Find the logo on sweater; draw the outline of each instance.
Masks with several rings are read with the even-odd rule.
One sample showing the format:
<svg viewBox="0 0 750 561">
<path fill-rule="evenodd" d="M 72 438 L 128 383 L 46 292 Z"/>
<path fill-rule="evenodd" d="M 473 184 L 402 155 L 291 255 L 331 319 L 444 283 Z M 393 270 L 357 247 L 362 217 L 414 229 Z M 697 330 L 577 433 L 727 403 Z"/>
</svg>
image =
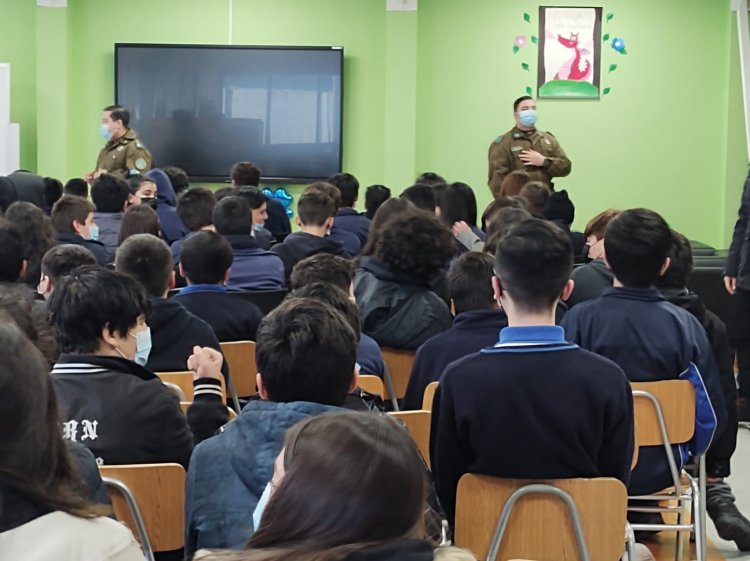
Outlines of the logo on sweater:
<svg viewBox="0 0 750 561">
<path fill-rule="evenodd" d="M 98 421 L 82 420 L 80 426 L 82 432 L 80 440 L 82 442 L 88 440 L 96 440 L 98 437 L 97 431 Z M 78 421 L 73 420 L 62 423 L 63 427 L 63 438 L 75 442 L 77 442 L 79 427 Z"/>
</svg>

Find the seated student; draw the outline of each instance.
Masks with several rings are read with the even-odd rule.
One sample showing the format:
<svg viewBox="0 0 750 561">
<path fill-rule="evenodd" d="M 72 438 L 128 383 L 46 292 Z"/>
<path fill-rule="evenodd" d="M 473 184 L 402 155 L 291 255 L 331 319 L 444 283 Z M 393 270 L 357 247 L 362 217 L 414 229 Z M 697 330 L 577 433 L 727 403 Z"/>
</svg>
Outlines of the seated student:
<svg viewBox="0 0 750 561">
<path fill-rule="evenodd" d="M 44 195 L 44 206 L 43 211 L 48 217 L 51 212 L 51 209 L 54 204 L 63 194 L 63 185 L 61 181 L 55 178 L 49 177 L 43 177 Z"/>
<path fill-rule="evenodd" d="M 610 220 L 605 233 L 604 259 L 614 274 L 614 287 L 606 290 L 601 297 L 575 306 L 566 314 L 561 324 L 569 340 L 614 361 L 624 370 L 630 381 L 641 382 L 676 379 L 688 370 L 692 362 L 697 367 L 699 380 L 691 379 L 703 399 L 704 408 L 697 411 L 698 417 L 716 415 L 720 431 L 725 424 L 726 412 L 717 365 L 704 329 L 698 320 L 689 312 L 666 301 L 652 285 L 668 268 L 672 237 L 670 228 L 661 216 L 647 209 L 631 209 Z M 662 446 L 639 449 L 639 461 L 629 482 L 629 493 L 637 495 L 653 493 L 670 485 L 672 481 Z M 675 455 L 679 465 L 684 461 L 688 451 Z M 711 402 L 705 399 L 706 391 Z"/>
<path fill-rule="evenodd" d="M 150 178 L 140 175 L 128 177 L 127 181 L 130 193 L 128 200 L 128 206 L 138 205 L 142 204 L 147 205 L 154 209 L 157 207 L 157 200 L 156 196 L 157 188 L 156 183 Z"/>
<path fill-rule="evenodd" d="M 597 298 L 613 285 L 614 275 L 604 260 L 604 236 L 607 226 L 611 220 L 620 214 L 619 210 L 609 209 L 599 214 L 590 220 L 585 229 L 584 234 L 586 241 L 583 249 L 584 259 L 588 261 L 585 265 L 574 269 L 571 277 L 575 284 L 573 291 L 566 303 L 570 308 L 582 302 Z"/>
<path fill-rule="evenodd" d="M 486 235 L 486 240 L 483 245 L 481 251 L 494 257 L 497 245 L 500 239 L 509 232 L 512 227 L 525 220 L 532 218 L 531 214 L 523 208 L 515 207 L 502 207 L 494 213 L 490 221 L 487 225 Z M 459 240 L 467 239 L 461 236 L 460 227 L 454 226 L 454 236 L 459 230 Z M 478 244 L 475 243 L 473 251 L 477 251 Z"/>
<path fill-rule="evenodd" d="M 73 178 L 67 181 L 63 189 L 63 195 L 69 195 L 82 197 L 87 198 L 89 194 L 89 187 L 87 183 L 84 179 L 80 178 Z"/>
<path fill-rule="evenodd" d="M 471 473 L 510 478 L 537 479 L 588 477 L 614 477 L 627 483 L 633 451 L 633 405 L 631 389 L 621 369 L 612 362 L 565 342 L 563 330 L 555 325 L 555 310 L 559 298 L 570 292 L 572 284 L 569 280 L 573 259 L 571 243 L 563 231 L 545 221 L 532 219 L 519 224 L 499 242 L 492 282 L 495 298 L 508 315 L 509 326 L 502 330 L 496 345 L 452 363 L 442 374 L 433 405 L 431 441 L 431 460 L 440 498 L 451 523 L 455 515 L 457 483 L 462 475 Z"/>
<path fill-rule="evenodd" d="M 494 258 L 486 254 L 473 252 L 464 254 L 453 263 L 448 275 L 448 284 L 455 315 L 452 328 L 431 338 L 418 348 L 402 407 L 405 411 L 422 409 L 422 402 L 424 391 L 428 384 L 438 380 L 445 369 L 452 362 L 496 343 L 500 330 L 508 325 L 508 317 L 495 301 L 491 280 L 493 276 Z"/>
<path fill-rule="evenodd" d="M 99 239 L 105 246 L 113 259 L 117 248 L 120 228 L 123 217 L 130 195 L 130 189 L 126 181 L 109 174 L 103 174 L 92 183 L 91 190 L 91 198 L 96 208 L 94 219 L 99 229 Z"/>
<path fill-rule="evenodd" d="M 0 218 L 0 283 L 15 283 L 25 280 L 28 264 L 25 258 L 23 239 L 18 228 L 15 224 L 4 218 Z"/>
<path fill-rule="evenodd" d="M 222 355 L 212 350 L 193 347 L 193 354 L 185 357 L 180 370 L 194 370 L 195 401 L 187 418 L 181 411 L 178 398 L 146 366 L 152 348 L 149 327 L 145 321 L 150 308 L 145 291 L 137 281 L 125 275 L 102 268 L 81 267 L 62 279 L 49 301 L 50 318 L 63 353 L 52 369 L 52 378 L 62 414 L 64 438 L 87 445 L 102 464 L 121 464 L 175 462 L 187 466 L 194 443 L 194 435 L 208 436 L 227 420 L 227 414 L 218 392 Z"/>
<path fill-rule="evenodd" d="M 169 179 L 175 193 L 178 197 L 190 188 L 190 178 L 184 170 L 175 166 L 164 166 L 162 169 Z"/>
<path fill-rule="evenodd" d="M 252 223 L 250 208 L 245 198 L 236 196 L 222 198 L 216 205 L 213 212 L 213 222 L 215 230 L 228 241 L 232 249 L 233 261 L 226 287 L 232 290 L 277 290 L 285 287 L 285 266 L 278 254 L 259 248 L 257 242 L 250 234 Z"/>
<path fill-rule="evenodd" d="M 123 217 L 118 238 L 118 246 L 122 245 L 129 237 L 138 234 L 148 234 L 162 238 L 162 232 L 157 214 L 149 205 L 134 205 L 126 210 Z"/>
<path fill-rule="evenodd" d="M 340 173 L 327 178 L 327 182 L 333 185 L 339 190 L 341 198 L 341 206 L 336 215 L 334 227 L 355 234 L 358 238 L 362 247 L 367 241 L 370 223 L 370 218 L 357 212 L 354 207 L 358 199 L 359 187 L 359 183 L 355 176 L 348 173 Z"/>
<path fill-rule="evenodd" d="M 438 174 L 434 172 L 428 172 L 430 171 L 421 173 L 416 179 L 414 183 L 419 183 L 427 185 L 433 187 L 439 185 L 447 185 L 448 183 L 445 178 Z"/>
<path fill-rule="evenodd" d="M 435 193 L 432 186 L 421 183 L 417 183 L 405 189 L 399 197 L 405 199 L 413 203 L 416 207 L 432 213 L 436 213 L 437 203 Z"/>
<path fill-rule="evenodd" d="M 83 266 L 93 266 L 97 264 L 95 258 L 91 252 L 84 247 L 70 244 L 62 244 L 54 247 L 47 251 L 43 257 L 41 264 L 41 272 L 37 287 L 37 291 L 45 300 L 49 300 L 56 286 L 62 277 L 69 274 L 78 267 Z"/>
<path fill-rule="evenodd" d="M 117 251 L 115 266 L 117 271 L 135 278 L 145 289 L 150 302 L 151 312 L 148 318 L 148 323 L 153 344 L 148 355 L 148 360 L 144 366 L 154 372 L 165 372 L 184 371 L 186 362 L 195 346 L 208 347 L 220 351 L 219 342 L 210 326 L 205 322 L 188 311 L 178 302 L 166 298 L 169 290 L 174 287 L 174 273 L 169 249 L 164 241 L 150 234 L 136 234 L 124 242 Z M 227 366 L 223 363 L 221 371 L 228 380 Z"/>
<path fill-rule="evenodd" d="M 567 232 L 571 240 L 573 247 L 575 263 L 579 261 L 582 257 L 582 253 L 585 242 L 585 237 L 583 233 L 570 230 L 575 218 L 575 207 L 570 199 L 566 190 L 560 190 L 551 194 L 544 208 L 543 214 L 545 218 L 553 222 Z"/>
<path fill-rule="evenodd" d="M 354 274 L 353 262 L 338 256 L 327 254 L 317 254 L 301 261 L 295 265 L 290 280 L 290 289 L 295 291 L 314 283 L 323 283 L 333 288 L 338 288 L 354 300 L 352 283 Z M 357 351 L 357 363 L 362 374 L 369 374 L 384 377 L 385 364 L 378 344 L 369 336 L 361 332 L 361 327 L 357 327 L 359 341 Z"/>
<path fill-rule="evenodd" d="M 207 189 L 199 188 L 195 188 L 180 194 L 177 199 L 176 210 L 177 215 L 190 232 L 207 231 L 215 231 L 213 224 L 213 211 L 216 205 L 217 201 L 215 194 Z M 184 240 L 180 239 L 171 244 L 170 249 L 172 254 L 174 266 L 179 265 L 182 246 Z"/>
<path fill-rule="evenodd" d="M 693 261 L 691 245 L 687 238 L 678 232 L 673 231 L 673 244 L 669 255 L 670 265 L 665 274 L 658 279 L 656 285 L 664 298 L 694 315 L 705 329 L 719 369 L 727 412 L 727 424 L 723 431 L 717 434 L 706 456 L 706 500 L 707 511 L 722 539 L 735 541 L 739 550 L 750 551 L 750 522 L 737 510 L 731 488 L 724 478 L 729 476 L 731 459 L 737 445 L 737 388 L 734 373 L 734 352 L 730 345 L 725 324 L 712 312 L 706 308 L 700 297 L 687 288 L 687 281 L 693 269 Z"/>
<path fill-rule="evenodd" d="M 251 234 L 261 249 L 269 249 L 273 243 L 273 234 L 265 228 L 265 224 L 268 219 L 268 198 L 255 187 L 247 186 L 243 186 L 236 189 L 236 195 L 245 198 L 250 206 L 252 218 L 252 225 Z"/>
<path fill-rule="evenodd" d="M 51 217 L 52 224 L 56 231 L 56 240 L 62 244 L 71 244 L 83 246 L 93 254 L 99 264 L 103 266 L 111 262 L 111 257 L 105 246 L 98 239 L 98 228 L 94 221 L 95 206 L 86 199 L 76 196 L 64 195 L 53 206 Z"/>
<path fill-rule="evenodd" d="M 263 316 L 262 312 L 256 305 L 238 298 L 229 294 L 225 285 L 229 277 L 233 259 L 232 249 L 228 241 L 217 233 L 209 231 L 201 231 L 189 235 L 184 241 L 179 269 L 180 275 L 187 279 L 188 286 L 182 289 L 171 299 L 181 304 L 189 311 L 209 324 L 220 342 L 255 340 L 257 329 Z"/>
<path fill-rule="evenodd" d="M 356 339 L 355 333 L 341 314 L 323 303 L 309 299 L 289 298 L 264 318 L 258 331 L 256 358 L 259 373 L 257 378 L 260 399 L 250 401 L 235 420 L 225 426 L 223 432 L 197 446 L 190 463 L 186 485 L 185 510 L 185 553 L 187 558 L 199 548 L 242 548 L 254 531 L 253 513 L 262 497 L 266 483 L 272 479 L 274 462 L 281 449 L 285 431 L 301 420 L 311 416 L 337 411 L 357 385 L 355 369 Z"/>
<path fill-rule="evenodd" d="M 5 318 L 0 323 L 0 359 L 4 367 L 0 370 L 0 390 L 3 396 L 0 411 L 0 470 L 3 474 L 3 482 L 0 486 L 0 541 L 3 559 L 21 559 L 32 561 L 59 559 L 74 561 L 97 559 L 112 561 L 145 561 L 141 551 L 129 530 L 117 522 L 106 517 L 104 510 L 89 501 L 78 477 L 78 469 L 63 440 L 60 430 L 58 409 L 46 363 L 42 356 L 14 323 Z"/>
<path fill-rule="evenodd" d="M 186 236 L 189 232 L 176 213 L 176 195 L 167 175 L 160 169 L 152 169 L 144 175 L 153 181 L 157 187 L 157 203 L 156 210 L 165 240 L 169 246 L 176 241 Z"/>
<path fill-rule="evenodd" d="M 540 218 L 544 218 L 544 209 L 549 199 L 551 192 L 548 186 L 542 182 L 532 181 L 523 186 L 519 196 L 526 201 L 528 211 L 534 216 Z"/>
<path fill-rule="evenodd" d="M 329 240 L 341 243 L 344 249 L 349 256 L 355 256 L 360 252 L 361 246 L 361 242 L 359 238 L 356 234 L 343 229 L 337 226 L 335 218 L 341 206 L 341 192 L 334 186 L 325 182 L 318 182 L 310 185 L 305 189 L 304 193 L 316 190 L 327 194 L 334 202 L 334 220 L 326 235 Z"/>
<path fill-rule="evenodd" d="M 27 269 L 23 281 L 31 287 L 35 288 L 39 282 L 42 258 L 49 249 L 57 245 L 55 230 L 50 219 L 42 210 L 30 203 L 19 201 L 12 204 L 5 213 L 4 218 L 16 225 L 23 244 L 24 257 L 27 263 Z"/>
<path fill-rule="evenodd" d="M 377 341 L 380 346 L 401 349 L 416 349 L 429 338 L 449 328 L 452 320 L 448 305 L 432 288 L 436 278 L 444 274 L 444 270 L 455 252 L 455 241 L 450 231 L 439 223 L 435 217 L 420 209 L 412 209 L 396 215 L 389 221 L 385 222 L 378 234 L 378 241 L 373 255 L 360 258 L 354 281 L 354 291 L 363 319 L 363 331 Z"/>
<path fill-rule="evenodd" d="M 370 185 L 365 192 L 365 204 L 366 212 L 363 214 L 370 220 L 372 220 L 375 214 L 382 204 L 391 198 L 391 192 L 388 187 L 381 185 Z"/>
<path fill-rule="evenodd" d="M 503 198 L 514 197 L 520 195 L 522 188 L 528 183 L 532 181 L 531 176 L 526 171 L 520 170 L 514 170 L 505 177 L 498 192 L 493 192 L 496 199 Z"/>
<path fill-rule="evenodd" d="M 272 234 L 274 239 L 278 242 L 283 241 L 288 234 L 291 233 L 291 224 L 285 208 L 282 203 L 273 198 L 269 198 L 267 202 L 267 209 L 268 217 L 265 226 Z M 261 173 L 259 168 L 254 164 L 250 162 L 239 162 L 232 167 L 230 173 L 230 178 L 232 187 L 237 188 L 244 186 L 248 186 L 260 188 L 260 179 Z"/>
<path fill-rule="evenodd" d="M 342 244 L 325 237 L 333 223 L 335 211 L 335 204 L 332 198 L 325 193 L 317 190 L 306 190 L 298 201 L 296 222 L 301 231 L 288 235 L 282 243 L 274 245 L 271 250 L 281 257 L 284 264 L 284 270 L 287 280 L 291 274 L 293 267 L 304 258 L 320 253 L 327 253 L 344 257 L 349 257 Z"/>
</svg>

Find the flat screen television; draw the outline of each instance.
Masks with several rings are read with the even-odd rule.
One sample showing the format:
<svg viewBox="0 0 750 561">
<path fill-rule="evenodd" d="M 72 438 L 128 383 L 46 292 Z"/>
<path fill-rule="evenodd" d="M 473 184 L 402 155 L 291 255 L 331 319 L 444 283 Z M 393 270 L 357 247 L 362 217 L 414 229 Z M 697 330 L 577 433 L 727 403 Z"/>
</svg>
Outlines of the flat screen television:
<svg viewBox="0 0 750 561">
<path fill-rule="evenodd" d="M 115 79 L 116 103 L 127 108 L 131 115 L 131 126 L 151 152 L 157 167 L 172 165 L 182 168 L 195 180 L 221 181 L 226 179 L 233 163 L 250 160 L 259 166 L 264 181 L 274 183 L 303 183 L 325 178 L 342 170 L 343 47 L 282 47 L 128 44 L 115 44 Z"/>
</svg>

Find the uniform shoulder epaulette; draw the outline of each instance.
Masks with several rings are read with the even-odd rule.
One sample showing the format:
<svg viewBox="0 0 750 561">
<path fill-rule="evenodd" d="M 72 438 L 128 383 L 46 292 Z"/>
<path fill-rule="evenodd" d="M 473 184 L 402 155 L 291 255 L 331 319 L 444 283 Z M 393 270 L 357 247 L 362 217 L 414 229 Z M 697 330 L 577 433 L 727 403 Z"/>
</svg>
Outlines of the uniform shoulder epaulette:
<svg viewBox="0 0 750 561">
<path fill-rule="evenodd" d="M 545 131 L 546 133 L 547 134 L 553 137 L 554 138 L 556 138 L 554 134 L 549 131 Z"/>
<path fill-rule="evenodd" d="M 138 149 L 141 149 L 145 147 L 140 143 L 141 142 L 137 140 L 136 139 L 135 144 Z"/>
<path fill-rule="evenodd" d="M 499 135 L 494 141 L 496 143 L 502 141 L 503 137 L 503 135 Z"/>
</svg>

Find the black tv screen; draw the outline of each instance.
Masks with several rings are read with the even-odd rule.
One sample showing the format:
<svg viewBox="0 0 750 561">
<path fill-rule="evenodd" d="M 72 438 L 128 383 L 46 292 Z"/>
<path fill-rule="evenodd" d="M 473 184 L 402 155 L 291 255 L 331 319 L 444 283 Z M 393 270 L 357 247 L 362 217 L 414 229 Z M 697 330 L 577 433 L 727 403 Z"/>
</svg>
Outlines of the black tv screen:
<svg viewBox="0 0 750 561">
<path fill-rule="evenodd" d="M 131 126 L 151 152 L 157 167 L 172 165 L 182 168 L 194 179 L 209 181 L 226 179 L 234 162 L 251 161 L 260 167 L 264 180 L 280 182 L 306 182 L 327 177 L 341 170 L 342 150 L 342 87 L 343 49 L 339 47 L 282 47 L 115 44 L 116 103 L 127 108 L 131 115 Z"/>
</svg>

